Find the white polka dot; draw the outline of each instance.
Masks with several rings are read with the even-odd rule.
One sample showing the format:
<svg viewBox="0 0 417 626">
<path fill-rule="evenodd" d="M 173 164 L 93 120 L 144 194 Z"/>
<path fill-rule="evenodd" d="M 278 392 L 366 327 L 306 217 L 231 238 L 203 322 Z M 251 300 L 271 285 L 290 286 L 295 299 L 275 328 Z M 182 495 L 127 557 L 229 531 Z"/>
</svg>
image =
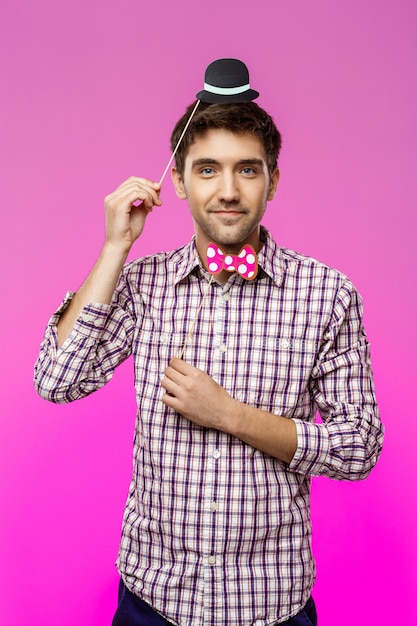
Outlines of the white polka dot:
<svg viewBox="0 0 417 626">
<path fill-rule="evenodd" d="M 246 255 L 246 250 L 244 249 L 243 248 L 239 254 L 239 258 L 244 258 Z"/>
<path fill-rule="evenodd" d="M 223 251 L 219 248 L 217 248 L 217 254 L 221 256 L 222 257 L 224 257 L 224 255 Z"/>
<path fill-rule="evenodd" d="M 249 253 L 246 258 L 246 260 L 249 264 L 253 264 L 255 261 L 255 256 L 251 253 Z"/>
<path fill-rule="evenodd" d="M 241 263 L 238 267 L 239 274 L 240 273 L 246 275 L 248 269 L 246 265 L 242 264 Z"/>
<path fill-rule="evenodd" d="M 217 263 L 215 262 L 213 262 L 209 264 L 209 269 L 211 272 L 215 272 L 218 271 L 218 267 L 219 267 Z"/>
<path fill-rule="evenodd" d="M 210 246 L 209 246 L 207 250 L 207 257 L 212 258 L 214 257 L 216 253 L 214 248 Z"/>
<path fill-rule="evenodd" d="M 229 256 L 226 256 L 224 260 L 225 264 L 230 266 L 231 265 L 233 264 L 233 260 L 232 256 L 228 255 Z"/>
<path fill-rule="evenodd" d="M 250 271 L 248 274 L 248 279 L 250 279 L 254 276 L 255 272 L 254 271 Z"/>
</svg>

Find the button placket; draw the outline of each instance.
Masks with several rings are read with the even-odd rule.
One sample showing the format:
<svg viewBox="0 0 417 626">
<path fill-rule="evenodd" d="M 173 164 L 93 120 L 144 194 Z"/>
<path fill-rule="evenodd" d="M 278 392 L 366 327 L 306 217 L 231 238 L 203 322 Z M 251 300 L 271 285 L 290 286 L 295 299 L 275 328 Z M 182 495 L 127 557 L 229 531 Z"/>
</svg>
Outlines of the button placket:
<svg viewBox="0 0 417 626">
<path fill-rule="evenodd" d="M 214 345 L 216 353 L 215 366 L 219 367 L 221 358 L 227 348 L 224 339 L 226 307 L 225 294 L 218 290 L 216 298 L 214 313 Z M 214 378 L 218 372 L 213 371 Z"/>
<path fill-rule="evenodd" d="M 216 431 L 209 432 L 208 455 L 211 462 L 207 462 L 206 469 L 205 483 L 203 496 L 204 500 L 203 509 L 203 526 L 202 530 L 203 548 L 203 556 L 208 567 L 214 564 L 210 560 L 216 556 L 212 554 L 213 534 L 215 531 L 214 525 L 216 521 L 213 515 L 214 492 L 213 494 L 215 476 L 217 469 L 217 460 L 220 455 L 220 450 L 216 447 L 217 441 L 217 435 Z"/>
</svg>

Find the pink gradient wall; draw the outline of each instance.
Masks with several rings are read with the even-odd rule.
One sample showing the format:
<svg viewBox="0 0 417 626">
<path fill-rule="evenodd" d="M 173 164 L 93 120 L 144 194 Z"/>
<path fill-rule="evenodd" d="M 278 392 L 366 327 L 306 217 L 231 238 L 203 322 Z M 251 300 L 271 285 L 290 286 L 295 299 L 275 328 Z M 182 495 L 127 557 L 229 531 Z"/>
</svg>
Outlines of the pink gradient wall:
<svg viewBox="0 0 417 626">
<path fill-rule="evenodd" d="M 386 432 L 386 444 L 378 466 L 366 482 L 354 484 L 315 479 L 313 485 L 314 540 L 318 571 L 315 595 L 322 626 L 417 624 L 415 604 L 416 574 L 416 404 L 415 400 L 416 306 L 416 42 L 417 6 L 413 0 L 297 0 L 219 1 L 206 3 L 124 0 L 96 2 L 89 0 L 4 0 L 0 10 L 0 118 L 1 252 L 0 549 L 0 624 L 10 626 L 99 626 L 110 624 L 116 602 L 117 576 L 114 565 L 130 472 L 134 406 L 130 361 L 122 366 L 108 386 L 87 399 L 67 406 L 53 406 L 37 397 L 32 386 L 32 370 L 46 322 L 67 289 L 77 289 L 103 244 L 103 197 L 131 174 L 158 179 L 170 155 L 168 141 L 171 128 L 201 86 L 205 67 L 216 58 L 233 55 L 248 62 L 254 87 L 262 93 L 258 103 L 272 113 L 284 137 L 279 191 L 264 220 L 281 244 L 309 254 L 348 273 L 364 297 L 366 326 L 371 343 L 377 390 Z M 177 200 L 167 178 L 163 188 L 164 206 L 153 213 L 134 255 L 174 248 L 187 240 L 193 231 L 186 204 Z"/>
</svg>

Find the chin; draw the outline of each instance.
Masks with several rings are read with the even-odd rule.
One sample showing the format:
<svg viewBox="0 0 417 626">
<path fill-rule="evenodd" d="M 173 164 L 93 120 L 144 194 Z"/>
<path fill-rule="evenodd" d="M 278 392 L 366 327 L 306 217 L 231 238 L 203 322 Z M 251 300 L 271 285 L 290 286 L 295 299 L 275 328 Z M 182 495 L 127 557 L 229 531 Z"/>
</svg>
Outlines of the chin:
<svg viewBox="0 0 417 626">
<path fill-rule="evenodd" d="M 233 232 L 226 232 L 224 231 L 213 234 L 213 238 L 211 240 L 215 243 L 221 246 L 235 247 L 242 246 L 247 243 L 254 239 L 254 230 L 252 229 L 248 231 L 247 229 Z"/>
</svg>

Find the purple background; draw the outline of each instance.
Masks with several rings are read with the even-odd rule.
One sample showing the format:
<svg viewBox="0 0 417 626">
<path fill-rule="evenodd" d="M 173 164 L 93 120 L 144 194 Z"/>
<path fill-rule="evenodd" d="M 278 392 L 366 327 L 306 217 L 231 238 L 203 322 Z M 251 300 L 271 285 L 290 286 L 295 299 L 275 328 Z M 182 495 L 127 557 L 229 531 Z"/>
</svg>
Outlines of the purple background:
<svg viewBox="0 0 417 626">
<path fill-rule="evenodd" d="M 273 115 L 284 137 L 279 191 L 264 220 L 280 244 L 310 254 L 348 274 L 364 297 L 366 326 L 371 343 L 377 390 L 386 432 L 386 443 L 380 462 L 367 481 L 355 484 L 316 479 L 313 483 L 314 542 L 318 568 L 315 596 L 322 626 L 416 624 L 416 414 L 415 405 L 416 301 L 415 278 L 416 216 L 417 4 L 406 0 L 296 0 L 177 2 L 5 0 L 0 9 L 0 61 L 1 308 L 0 491 L 0 623 L 9 626 L 102 626 L 110 623 L 116 602 L 117 576 L 114 566 L 131 467 L 134 402 L 130 361 L 122 366 L 108 386 L 87 399 L 69 406 L 53 406 L 37 397 L 32 386 L 32 370 L 46 322 L 67 289 L 77 289 L 101 248 L 104 233 L 103 198 L 131 174 L 159 179 L 170 156 L 168 139 L 172 126 L 202 86 L 205 67 L 215 58 L 231 56 L 243 59 L 250 68 L 252 86 L 262 92 L 258 102 Z M 193 231 L 186 204 L 177 200 L 167 176 L 163 188 L 164 207 L 155 210 L 133 252 L 135 256 L 183 245 Z"/>
</svg>

